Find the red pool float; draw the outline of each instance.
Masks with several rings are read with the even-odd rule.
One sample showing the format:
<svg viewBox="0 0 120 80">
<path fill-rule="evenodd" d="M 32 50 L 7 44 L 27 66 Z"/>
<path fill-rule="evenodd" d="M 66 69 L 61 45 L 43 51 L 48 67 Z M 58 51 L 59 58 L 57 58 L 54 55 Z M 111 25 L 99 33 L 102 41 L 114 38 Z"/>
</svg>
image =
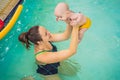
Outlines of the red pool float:
<svg viewBox="0 0 120 80">
<path fill-rule="evenodd" d="M 0 30 L 4 27 L 4 23 L 0 18 Z"/>
</svg>

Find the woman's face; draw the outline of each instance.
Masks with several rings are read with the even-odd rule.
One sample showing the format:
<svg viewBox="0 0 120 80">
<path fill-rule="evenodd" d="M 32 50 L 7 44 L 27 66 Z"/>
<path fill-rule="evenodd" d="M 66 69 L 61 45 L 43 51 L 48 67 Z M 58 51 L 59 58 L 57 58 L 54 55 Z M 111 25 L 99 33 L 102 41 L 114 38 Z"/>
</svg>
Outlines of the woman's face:
<svg viewBox="0 0 120 80">
<path fill-rule="evenodd" d="M 41 37 L 43 41 L 50 41 L 51 37 L 52 37 L 49 31 L 47 30 L 43 27 L 39 27 L 39 32 Z"/>
</svg>

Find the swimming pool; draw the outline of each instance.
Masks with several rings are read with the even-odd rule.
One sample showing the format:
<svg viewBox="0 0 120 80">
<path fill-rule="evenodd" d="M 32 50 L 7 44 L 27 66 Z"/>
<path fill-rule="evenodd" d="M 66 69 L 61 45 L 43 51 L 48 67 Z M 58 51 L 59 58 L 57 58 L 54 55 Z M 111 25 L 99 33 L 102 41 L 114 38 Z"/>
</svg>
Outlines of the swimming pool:
<svg viewBox="0 0 120 80">
<path fill-rule="evenodd" d="M 0 80 L 20 80 L 22 77 L 30 75 L 34 76 L 36 80 L 42 80 L 42 78 L 39 78 L 39 75 L 35 73 L 35 71 L 36 67 L 33 53 L 33 49 L 29 50 L 29 51 L 25 49 L 23 45 L 21 45 L 20 41 L 19 43 L 17 38 L 20 33 L 25 31 L 34 25 L 40 25 L 44 26 L 50 31 L 54 33 L 64 31 L 66 25 L 62 22 L 56 22 L 55 19 L 54 13 L 54 9 L 57 3 L 63 1 L 68 3 L 71 9 L 77 12 L 81 11 L 81 12 L 90 17 L 92 21 L 92 25 L 90 29 L 86 32 L 84 37 L 78 48 L 77 54 L 70 58 L 78 62 L 81 66 L 81 71 L 75 76 L 67 76 L 61 75 L 62 80 L 120 80 L 120 30 L 120 26 L 119 22 L 120 20 L 119 16 L 120 12 L 120 7 L 119 5 L 120 1 L 118 0 L 112 1 L 114 0 L 91 0 L 87 1 L 83 0 L 54 0 L 54 4 L 52 1 L 48 0 L 34 0 L 36 1 L 30 0 L 25 0 L 24 4 L 24 8 L 17 22 L 13 28 L 8 34 L 5 38 L 0 41 Z M 69 40 L 63 42 L 55 43 L 57 46 L 59 50 L 67 48 L 69 44 Z M 64 44 L 66 45 L 61 45 Z"/>
</svg>

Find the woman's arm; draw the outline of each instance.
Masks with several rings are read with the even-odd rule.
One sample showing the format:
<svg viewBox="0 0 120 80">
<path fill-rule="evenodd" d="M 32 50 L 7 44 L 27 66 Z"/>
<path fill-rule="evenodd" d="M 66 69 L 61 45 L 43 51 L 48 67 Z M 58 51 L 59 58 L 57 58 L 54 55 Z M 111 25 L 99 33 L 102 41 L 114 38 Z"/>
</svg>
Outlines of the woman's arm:
<svg viewBox="0 0 120 80">
<path fill-rule="evenodd" d="M 77 27 L 73 27 L 71 40 L 69 48 L 65 50 L 63 50 L 56 52 L 47 52 L 43 54 L 41 54 L 36 56 L 37 61 L 39 61 L 41 63 L 45 63 L 46 64 L 58 62 L 66 59 L 75 54 L 77 50 L 78 42 L 78 28 L 80 27 L 75 26 Z"/>
<path fill-rule="evenodd" d="M 70 37 L 72 30 L 72 25 L 71 27 L 68 23 L 66 29 L 63 33 L 53 34 L 51 34 L 52 38 L 51 41 L 55 42 L 56 41 L 61 41 L 66 40 Z"/>
</svg>

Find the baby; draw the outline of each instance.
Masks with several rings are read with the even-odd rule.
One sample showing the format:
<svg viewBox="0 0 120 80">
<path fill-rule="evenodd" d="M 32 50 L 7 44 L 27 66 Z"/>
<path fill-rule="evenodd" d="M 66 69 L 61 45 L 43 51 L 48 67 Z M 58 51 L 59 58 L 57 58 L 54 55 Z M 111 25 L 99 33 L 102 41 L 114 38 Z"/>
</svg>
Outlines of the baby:
<svg viewBox="0 0 120 80">
<path fill-rule="evenodd" d="M 56 17 L 57 22 L 59 20 L 64 21 L 70 25 L 74 27 L 75 26 L 79 26 L 79 42 L 80 42 L 82 38 L 84 33 L 90 26 L 90 19 L 84 16 L 83 14 L 79 13 L 75 13 L 69 9 L 69 6 L 65 3 L 61 2 L 63 3 L 59 3 L 56 7 L 54 13 Z"/>
</svg>

